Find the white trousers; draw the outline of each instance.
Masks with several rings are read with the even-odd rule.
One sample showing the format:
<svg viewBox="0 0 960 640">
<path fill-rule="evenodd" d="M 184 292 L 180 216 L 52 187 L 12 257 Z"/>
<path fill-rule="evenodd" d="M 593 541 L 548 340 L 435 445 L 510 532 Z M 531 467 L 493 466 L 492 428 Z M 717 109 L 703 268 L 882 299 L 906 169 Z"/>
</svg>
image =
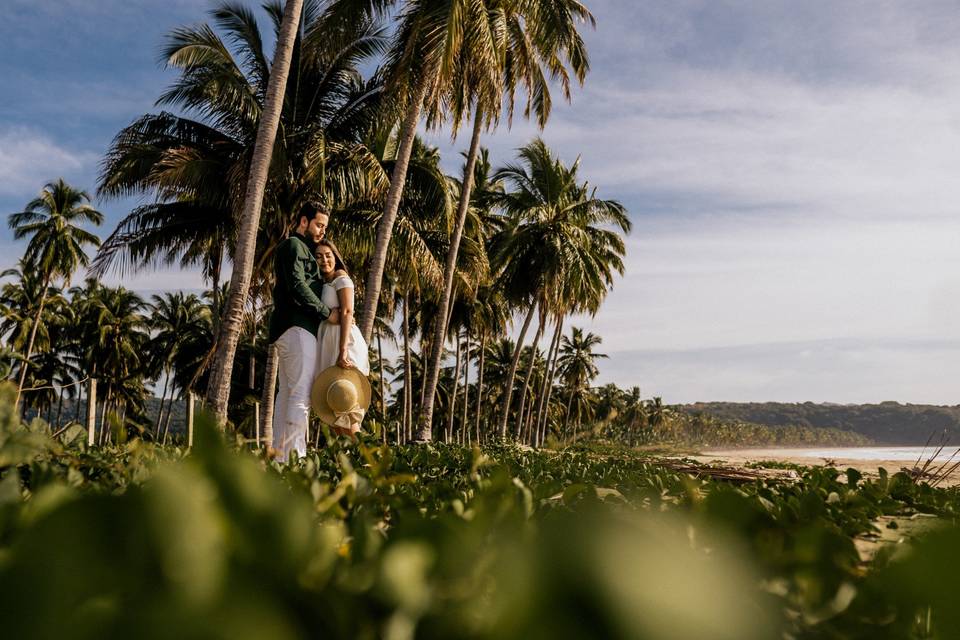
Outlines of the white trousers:
<svg viewBox="0 0 960 640">
<path fill-rule="evenodd" d="M 305 456 L 310 404 L 310 392 L 315 373 L 317 346 L 316 337 L 302 327 L 292 327 L 283 333 L 275 343 L 277 347 L 279 388 L 275 401 L 273 428 L 273 445 L 280 453 L 284 461 L 288 459 L 290 451 L 294 450 L 301 456 Z"/>
</svg>

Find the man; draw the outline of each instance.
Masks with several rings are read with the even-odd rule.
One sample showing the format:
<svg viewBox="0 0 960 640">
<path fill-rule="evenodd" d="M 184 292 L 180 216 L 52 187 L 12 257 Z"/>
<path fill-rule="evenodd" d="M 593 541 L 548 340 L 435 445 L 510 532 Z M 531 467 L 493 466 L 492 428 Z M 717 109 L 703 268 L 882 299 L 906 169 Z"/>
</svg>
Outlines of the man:
<svg viewBox="0 0 960 640">
<path fill-rule="evenodd" d="M 273 291 L 274 307 L 269 326 L 269 341 L 277 346 L 279 390 L 275 399 L 273 446 L 275 454 L 286 460 L 293 449 L 301 456 L 306 453 L 306 441 L 309 413 L 309 397 L 314 375 L 317 351 L 317 335 L 320 324 L 331 315 L 331 311 L 318 296 L 322 283 L 314 253 L 315 244 L 324 237 L 329 219 L 327 211 L 319 205 L 307 204 L 299 212 L 295 229 L 276 249 L 274 266 L 275 270 L 275 283 Z"/>
</svg>

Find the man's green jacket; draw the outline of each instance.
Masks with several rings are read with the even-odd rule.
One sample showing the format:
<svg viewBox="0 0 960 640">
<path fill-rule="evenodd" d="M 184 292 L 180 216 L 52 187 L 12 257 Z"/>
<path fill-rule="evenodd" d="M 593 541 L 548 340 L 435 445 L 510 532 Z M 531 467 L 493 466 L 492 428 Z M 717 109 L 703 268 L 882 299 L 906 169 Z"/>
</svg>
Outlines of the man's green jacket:
<svg viewBox="0 0 960 640">
<path fill-rule="evenodd" d="M 275 283 L 273 291 L 273 302 L 274 306 L 269 326 L 269 342 L 273 343 L 288 329 L 295 326 L 303 328 L 316 337 L 320 324 L 330 315 L 330 309 L 321 301 L 316 292 L 320 290 L 321 279 L 317 262 L 313 254 L 314 244 L 302 235 L 293 233 L 277 247 L 274 260 L 275 276 Z"/>
</svg>

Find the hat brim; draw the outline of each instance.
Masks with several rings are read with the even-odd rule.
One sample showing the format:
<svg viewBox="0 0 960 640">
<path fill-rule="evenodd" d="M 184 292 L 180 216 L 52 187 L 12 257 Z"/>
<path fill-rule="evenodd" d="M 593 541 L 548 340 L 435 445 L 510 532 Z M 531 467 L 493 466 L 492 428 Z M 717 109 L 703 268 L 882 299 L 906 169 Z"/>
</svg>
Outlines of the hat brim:
<svg viewBox="0 0 960 640">
<path fill-rule="evenodd" d="M 334 381 L 341 380 L 348 380 L 354 385 L 358 393 L 358 406 L 365 411 L 369 408 L 372 396 L 372 390 L 369 380 L 358 369 L 344 369 L 334 364 L 320 373 L 315 379 L 311 389 L 311 405 L 314 411 L 323 422 L 329 425 L 333 426 L 337 417 L 326 401 L 327 390 Z"/>
</svg>

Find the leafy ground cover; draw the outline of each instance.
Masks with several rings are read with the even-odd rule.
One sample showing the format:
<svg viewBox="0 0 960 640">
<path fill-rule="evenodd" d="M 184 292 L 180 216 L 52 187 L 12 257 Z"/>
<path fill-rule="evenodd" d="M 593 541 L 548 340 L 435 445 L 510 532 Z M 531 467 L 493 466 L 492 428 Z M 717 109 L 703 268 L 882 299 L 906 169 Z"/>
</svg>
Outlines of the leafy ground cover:
<svg viewBox="0 0 960 640">
<path fill-rule="evenodd" d="M 539 451 L 512 446 L 471 449 L 450 445 L 391 447 L 333 442 L 294 464 L 263 460 L 201 422 L 193 451 L 133 441 L 122 447 L 88 450 L 79 430 L 54 441 L 43 423 L 20 424 L 6 403 L 0 403 L 0 612 L 6 637 L 56 638 L 302 638 L 309 637 L 390 638 L 953 638 L 960 626 L 953 588 L 959 571 L 958 492 L 918 485 L 901 473 L 867 480 L 854 470 L 803 469 L 799 482 L 760 481 L 734 484 L 668 471 L 647 455 L 626 449 Z M 869 565 L 860 561 L 854 537 L 876 535 L 879 517 L 931 513 L 942 524 L 915 538 L 907 550 L 884 546 Z"/>
</svg>

